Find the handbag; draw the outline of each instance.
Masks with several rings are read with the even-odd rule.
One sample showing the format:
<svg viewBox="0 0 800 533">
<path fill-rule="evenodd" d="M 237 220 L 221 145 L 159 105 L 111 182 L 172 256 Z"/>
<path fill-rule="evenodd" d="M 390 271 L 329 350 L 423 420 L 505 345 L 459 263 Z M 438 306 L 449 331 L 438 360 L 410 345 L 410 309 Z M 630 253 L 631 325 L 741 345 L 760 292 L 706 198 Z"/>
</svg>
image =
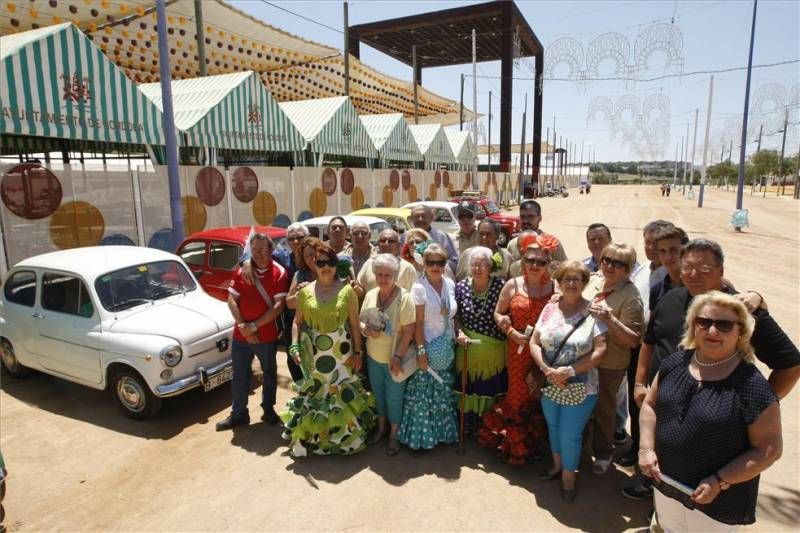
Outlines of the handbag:
<svg viewBox="0 0 800 533">
<path fill-rule="evenodd" d="M 585 401 L 587 395 L 585 384 L 581 382 L 569 383 L 563 388 L 551 384 L 542 388 L 542 394 L 558 404 L 574 406 L 579 405 Z M 552 358 L 552 364 L 556 361 L 560 353 L 568 340 L 572 335 L 583 323 L 587 319 L 589 315 L 583 315 L 582 317 L 562 340 Z"/>
<path fill-rule="evenodd" d="M 417 371 L 418 367 L 416 349 L 412 342 L 401 360 L 401 370 L 399 374 L 390 373 L 393 380 L 397 383 L 402 383 Z"/>
</svg>

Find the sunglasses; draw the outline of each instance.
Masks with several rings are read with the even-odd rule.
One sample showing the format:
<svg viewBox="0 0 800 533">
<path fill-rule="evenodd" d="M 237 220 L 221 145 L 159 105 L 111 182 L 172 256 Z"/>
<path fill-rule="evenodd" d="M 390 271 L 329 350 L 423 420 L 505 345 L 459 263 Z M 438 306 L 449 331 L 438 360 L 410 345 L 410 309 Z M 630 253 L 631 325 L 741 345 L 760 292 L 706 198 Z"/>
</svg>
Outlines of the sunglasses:
<svg viewBox="0 0 800 533">
<path fill-rule="evenodd" d="M 739 322 L 728 320 L 716 320 L 705 317 L 697 316 L 694 321 L 694 325 L 704 330 L 709 330 L 713 325 L 720 333 L 729 333 L 736 325 L 740 325 Z"/>
<path fill-rule="evenodd" d="M 605 256 L 601 257 L 601 261 L 605 266 L 614 268 L 615 269 L 627 269 L 628 265 L 625 262 Z"/>
<path fill-rule="evenodd" d="M 701 274 L 707 274 L 711 272 L 714 267 L 709 265 L 703 264 L 697 264 L 685 263 L 681 265 L 681 274 L 690 274 L 693 270 Z"/>
<path fill-rule="evenodd" d="M 381 238 L 380 240 L 379 238 L 379 243 L 392 243 L 392 244 L 400 242 L 396 239 L 392 238 Z"/>
<path fill-rule="evenodd" d="M 544 267 L 548 265 L 549 261 L 545 259 L 535 258 L 525 258 L 525 263 L 530 265 L 534 265 L 540 267 Z"/>
<path fill-rule="evenodd" d="M 563 285 L 579 284 L 583 283 L 583 279 L 581 278 L 563 278 L 560 283 Z"/>
<path fill-rule="evenodd" d="M 444 260 L 428 260 L 425 262 L 427 266 L 445 267 L 448 261 Z"/>
<path fill-rule="evenodd" d="M 306 237 L 302 236 L 294 236 L 292 237 L 287 237 L 287 241 L 294 242 L 301 241 Z"/>
<path fill-rule="evenodd" d="M 369 235 L 369 232 L 365 231 L 355 231 L 350 233 L 352 234 L 350 235 L 360 237 L 364 237 Z"/>
<path fill-rule="evenodd" d="M 315 265 L 319 268 L 329 267 L 332 268 L 336 267 L 338 260 L 336 259 L 319 259 L 315 261 Z"/>
</svg>

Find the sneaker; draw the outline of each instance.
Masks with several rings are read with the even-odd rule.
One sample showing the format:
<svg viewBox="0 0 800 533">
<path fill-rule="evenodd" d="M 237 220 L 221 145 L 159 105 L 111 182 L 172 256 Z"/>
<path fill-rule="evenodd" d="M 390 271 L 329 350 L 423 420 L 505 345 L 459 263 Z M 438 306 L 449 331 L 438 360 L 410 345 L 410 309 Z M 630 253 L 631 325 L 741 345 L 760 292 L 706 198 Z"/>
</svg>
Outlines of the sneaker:
<svg viewBox="0 0 800 533">
<path fill-rule="evenodd" d="M 634 500 L 646 500 L 652 498 L 653 493 L 653 489 L 640 483 L 626 487 L 621 491 L 623 496 L 629 499 Z"/>
<path fill-rule="evenodd" d="M 276 425 L 280 423 L 280 419 L 276 412 L 272 408 L 268 410 L 265 410 L 263 416 L 262 414 L 261 420 L 265 422 L 270 425 Z"/>
<path fill-rule="evenodd" d="M 595 459 L 592 469 L 592 472 L 597 475 L 602 475 L 606 474 L 610 465 L 612 461 L 611 458 L 606 458 L 602 459 Z"/>
<path fill-rule="evenodd" d="M 615 462 L 619 465 L 623 467 L 630 467 L 636 465 L 638 462 L 638 455 L 636 454 L 628 453 L 618 458 Z"/>
<path fill-rule="evenodd" d="M 613 436 L 613 442 L 618 445 L 625 444 L 627 441 L 628 436 L 626 432 L 624 431 L 618 432 L 620 431 L 615 431 L 614 435 Z"/>
<path fill-rule="evenodd" d="M 223 431 L 231 429 L 235 427 L 246 425 L 250 423 L 249 417 L 239 418 L 235 418 L 232 414 L 225 419 L 221 421 L 216 424 L 216 431 Z"/>
</svg>

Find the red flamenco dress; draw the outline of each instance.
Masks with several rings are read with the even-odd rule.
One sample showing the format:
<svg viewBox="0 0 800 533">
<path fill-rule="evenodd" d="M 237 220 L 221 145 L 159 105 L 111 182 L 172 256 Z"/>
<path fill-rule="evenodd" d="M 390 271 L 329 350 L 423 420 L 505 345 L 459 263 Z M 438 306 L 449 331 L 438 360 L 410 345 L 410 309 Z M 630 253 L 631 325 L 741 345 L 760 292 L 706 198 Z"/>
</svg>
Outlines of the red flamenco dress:
<svg viewBox="0 0 800 533">
<path fill-rule="evenodd" d="M 508 392 L 505 397 L 483 416 L 482 424 L 478 432 L 478 442 L 481 446 L 496 450 L 497 454 L 504 462 L 515 465 L 522 465 L 539 450 L 540 445 L 546 438 L 546 424 L 540 404 L 541 392 L 537 390 L 531 393 L 525 380 L 528 373 L 533 371 L 535 376 L 541 372 L 535 366 L 527 344 L 519 351 L 520 347 L 509 338 L 507 353 Z M 514 329 L 523 333 L 528 325 L 533 326 L 550 298 L 550 294 L 537 298 L 531 298 L 517 290 L 509 303 L 509 313 Z"/>
</svg>

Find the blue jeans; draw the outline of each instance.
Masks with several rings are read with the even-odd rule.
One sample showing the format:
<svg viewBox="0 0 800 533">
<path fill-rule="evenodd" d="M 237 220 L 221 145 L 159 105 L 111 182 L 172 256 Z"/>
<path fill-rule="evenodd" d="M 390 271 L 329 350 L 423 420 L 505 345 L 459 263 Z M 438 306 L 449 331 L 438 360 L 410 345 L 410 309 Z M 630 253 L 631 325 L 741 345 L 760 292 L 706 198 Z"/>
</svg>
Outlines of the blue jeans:
<svg viewBox="0 0 800 533">
<path fill-rule="evenodd" d="M 376 408 L 379 416 L 387 418 L 390 424 L 400 424 L 403 411 L 403 400 L 405 389 L 405 382 L 396 383 L 391 376 L 390 369 L 388 364 L 380 363 L 367 356 L 367 367 L 373 395 L 376 401 Z"/>
<path fill-rule="evenodd" d="M 273 342 L 254 344 L 233 340 L 232 345 L 232 355 L 233 375 L 231 384 L 232 396 L 232 416 L 237 419 L 249 417 L 247 404 L 250 385 L 252 377 L 252 361 L 254 356 L 258 356 L 263 372 L 262 397 L 261 407 L 266 410 L 272 408 L 276 402 L 277 382 L 277 368 L 276 361 L 277 343 Z"/>
<path fill-rule="evenodd" d="M 597 394 L 588 395 L 582 404 L 575 406 L 557 404 L 544 395 L 541 399 L 541 406 L 548 425 L 550 447 L 552 452 L 561 456 L 563 470 L 574 471 L 578 469 L 581 454 L 583 430 L 591 415 L 597 401 Z"/>
</svg>

